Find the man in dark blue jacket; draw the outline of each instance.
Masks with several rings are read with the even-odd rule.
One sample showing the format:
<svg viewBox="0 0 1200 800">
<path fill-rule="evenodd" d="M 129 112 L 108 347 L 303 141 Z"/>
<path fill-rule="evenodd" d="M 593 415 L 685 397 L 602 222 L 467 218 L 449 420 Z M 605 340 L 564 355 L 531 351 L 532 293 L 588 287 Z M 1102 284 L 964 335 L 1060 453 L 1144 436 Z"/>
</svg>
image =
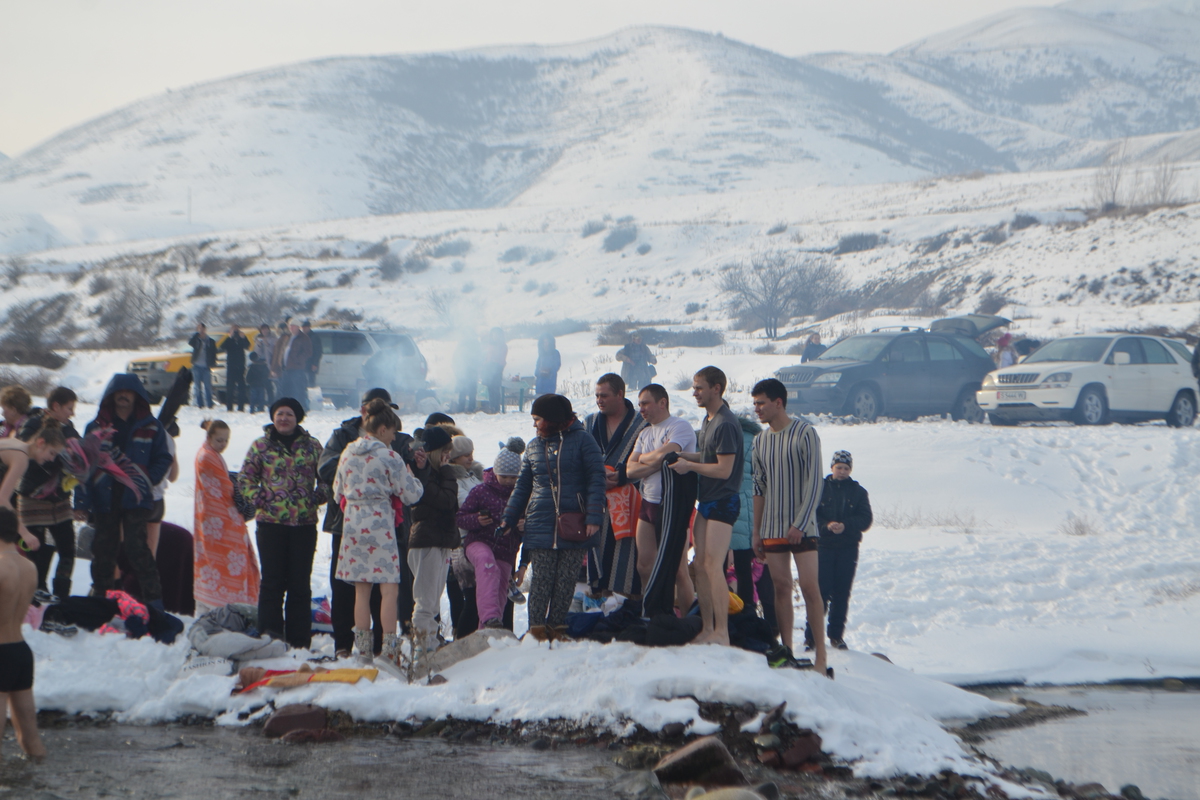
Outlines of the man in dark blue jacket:
<svg viewBox="0 0 1200 800">
<path fill-rule="evenodd" d="M 852 456 L 848 451 L 840 450 L 833 454 L 830 475 L 825 478 L 821 501 L 817 511 L 819 535 L 818 561 L 820 590 L 827 614 L 827 631 L 830 643 L 835 648 L 845 650 L 844 633 L 850 595 L 856 571 L 862 534 L 872 526 L 873 518 L 867 490 L 850 477 L 853 466 Z M 806 627 L 805 644 L 812 642 L 811 630 Z"/>
<path fill-rule="evenodd" d="M 125 551 L 142 590 L 142 601 L 162 610 L 162 591 L 155 558 L 147 543 L 146 528 L 153 511 L 154 499 L 149 488 L 161 482 L 173 463 L 164 428 L 152 414 L 148 394 L 139 378 L 132 374 L 115 374 L 106 387 L 96 419 L 85 428 L 84 437 L 107 428 L 114 432 L 104 446 L 105 450 L 118 450 L 133 463 L 128 469 L 142 472 L 133 481 L 147 489 L 138 493 L 115 479 L 108 471 L 96 470 L 89 480 L 76 488 L 75 509 L 80 514 L 90 512 L 95 530 L 91 571 L 93 596 L 103 597 L 107 590 L 114 588 L 117 559 L 123 530 Z"/>
<path fill-rule="evenodd" d="M 231 325 L 228 335 L 218 349 L 226 353 L 226 402 L 227 410 L 233 412 L 235 403 L 239 412 L 244 410 L 244 405 L 248 402 L 246 374 L 246 353 L 252 346 L 248 338 L 237 325 Z"/>
<path fill-rule="evenodd" d="M 192 350 L 192 359 L 191 368 L 194 380 L 195 405 L 200 408 L 213 408 L 211 369 L 215 366 L 217 355 L 216 343 L 207 333 L 206 325 L 202 322 L 197 325 L 196 333 L 187 341 Z"/>
</svg>

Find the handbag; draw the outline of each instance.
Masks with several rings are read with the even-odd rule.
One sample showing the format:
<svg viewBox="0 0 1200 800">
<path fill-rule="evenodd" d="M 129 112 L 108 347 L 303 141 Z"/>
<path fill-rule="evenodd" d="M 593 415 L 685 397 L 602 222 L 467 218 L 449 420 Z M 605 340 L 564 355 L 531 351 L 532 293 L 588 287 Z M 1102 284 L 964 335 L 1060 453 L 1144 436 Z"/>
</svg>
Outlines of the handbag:
<svg viewBox="0 0 1200 800">
<path fill-rule="evenodd" d="M 556 514 L 556 529 L 557 537 L 567 542 L 576 543 L 584 543 L 590 540 L 591 536 L 586 530 L 586 515 L 583 511 L 575 512 L 561 512 L 561 487 L 555 480 L 555 474 L 561 474 L 561 459 L 563 447 L 563 438 L 560 433 L 560 444 L 557 456 L 557 471 L 551 471 L 548 456 L 546 460 L 547 470 L 551 485 Z M 582 508 L 582 500 L 577 494 L 577 500 Z"/>
</svg>

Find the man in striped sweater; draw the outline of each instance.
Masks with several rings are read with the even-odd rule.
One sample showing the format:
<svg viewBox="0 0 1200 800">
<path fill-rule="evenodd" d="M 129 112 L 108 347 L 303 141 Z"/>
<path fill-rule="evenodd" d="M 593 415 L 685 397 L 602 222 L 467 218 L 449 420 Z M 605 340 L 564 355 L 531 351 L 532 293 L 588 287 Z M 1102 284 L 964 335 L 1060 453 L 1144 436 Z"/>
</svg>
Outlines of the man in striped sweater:
<svg viewBox="0 0 1200 800">
<path fill-rule="evenodd" d="M 752 459 L 754 489 L 752 546 L 757 555 L 767 563 L 774 586 L 776 615 L 780 636 L 787 651 L 773 665 L 792 666 L 796 663 L 792 654 L 794 616 L 791 562 L 795 560 L 809 625 L 814 632 L 824 631 L 824 610 L 818 579 L 818 548 L 819 534 L 816 516 L 823 488 L 823 476 L 819 436 L 812 425 L 789 416 L 786 409 L 787 389 L 777 379 L 765 379 L 751 389 L 756 416 L 769 427 L 755 438 Z M 815 636 L 815 669 L 824 674 L 826 670 L 825 636 Z"/>
</svg>

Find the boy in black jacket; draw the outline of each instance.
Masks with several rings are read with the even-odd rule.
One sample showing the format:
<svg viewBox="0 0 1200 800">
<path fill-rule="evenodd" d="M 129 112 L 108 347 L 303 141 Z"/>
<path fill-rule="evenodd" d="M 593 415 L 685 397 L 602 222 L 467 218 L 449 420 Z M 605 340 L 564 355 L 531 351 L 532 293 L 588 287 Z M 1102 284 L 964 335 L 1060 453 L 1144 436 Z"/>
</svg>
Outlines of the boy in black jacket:
<svg viewBox="0 0 1200 800">
<path fill-rule="evenodd" d="M 849 600 L 856 570 L 862 533 L 870 528 L 873 518 L 867 490 L 850 477 L 853 465 L 852 456 L 848 451 L 840 450 L 833 454 L 830 475 L 825 478 L 821 502 L 816 512 L 820 537 L 818 554 L 820 591 L 827 611 L 827 631 L 831 645 L 842 650 L 848 649 L 844 641 L 844 632 Z M 806 629 L 806 643 L 811 641 L 811 632 Z"/>
</svg>

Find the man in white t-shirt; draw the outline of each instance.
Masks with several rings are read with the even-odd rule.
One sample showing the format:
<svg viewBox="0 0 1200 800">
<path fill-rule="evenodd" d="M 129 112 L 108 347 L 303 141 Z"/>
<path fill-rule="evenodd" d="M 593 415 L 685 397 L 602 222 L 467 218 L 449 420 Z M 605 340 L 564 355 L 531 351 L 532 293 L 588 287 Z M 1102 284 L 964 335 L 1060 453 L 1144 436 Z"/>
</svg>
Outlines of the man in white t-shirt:
<svg viewBox="0 0 1200 800">
<path fill-rule="evenodd" d="M 626 472 L 628 480 L 640 480 L 641 504 L 636 532 L 637 567 L 643 590 L 648 583 L 657 557 L 661 536 L 662 466 L 664 458 L 671 452 L 696 453 L 696 433 L 687 421 L 671 415 L 668 392 L 660 384 L 649 384 L 639 391 L 638 402 L 640 413 L 649 424 L 640 434 L 627 462 Z M 688 572 L 685 546 L 676 577 L 676 603 L 685 614 L 694 600 L 694 589 Z"/>
</svg>

